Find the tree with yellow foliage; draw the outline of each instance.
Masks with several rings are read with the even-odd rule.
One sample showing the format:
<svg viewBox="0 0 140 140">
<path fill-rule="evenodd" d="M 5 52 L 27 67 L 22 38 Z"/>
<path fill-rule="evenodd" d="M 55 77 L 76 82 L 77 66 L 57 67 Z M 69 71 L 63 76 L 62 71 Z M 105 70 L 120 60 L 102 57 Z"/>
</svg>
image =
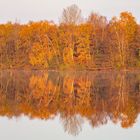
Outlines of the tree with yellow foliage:
<svg viewBox="0 0 140 140">
<path fill-rule="evenodd" d="M 118 18 L 113 18 L 110 23 L 110 30 L 113 34 L 110 36 L 112 40 L 113 45 L 112 46 L 112 47 L 116 47 L 117 51 L 117 52 L 114 53 L 118 53 L 118 59 L 117 57 L 118 64 L 116 64 L 120 67 L 126 68 L 127 64 L 127 60 L 129 53 L 128 54 L 129 50 L 129 48 L 130 42 L 131 44 L 134 39 L 136 32 L 137 28 L 135 19 L 132 15 L 132 14 L 127 12 L 123 12 L 120 14 L 120 18 L 116 19 Z"/>
<path fill-rule="evenodd" d="M 48 68 L 48 61 L 47 58 L 48 60 L 47 55 L 47 50 L 48 49 L 44 48 L 45 47 L 37 43 L 35 44 L 34 44 L 29 55 L 29 61 L 31 65 L 40 67 L 41 68 Z"/>
</svg>

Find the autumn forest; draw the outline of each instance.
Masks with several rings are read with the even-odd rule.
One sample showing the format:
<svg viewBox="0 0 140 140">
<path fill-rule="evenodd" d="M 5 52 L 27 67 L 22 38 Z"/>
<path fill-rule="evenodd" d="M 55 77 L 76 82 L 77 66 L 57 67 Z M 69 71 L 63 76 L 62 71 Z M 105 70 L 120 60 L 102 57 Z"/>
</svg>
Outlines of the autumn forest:
<svg viewBox="0 0 140 140">
<path fill-rule="evenodd" d="M 13 23 L 9 22 L 5 24 L 0 24 L 0 69 L 63 69 L 84 69 L 88 70 L 103 69 L 127 69 L 140 68 L 140 26 L 137 22 L 134 16 L 129 12 L 122 12 L 119 17 L 113 17 L 109 20 L 104 16 L 97 13 L 92 12 L 87 18 L 83 18 L 80 8 L 75 5 L 68 6 L 63 11 L 59 24 L 56 24 L 52 21 L 29 22 L 28 24 Z"/>
</svg>

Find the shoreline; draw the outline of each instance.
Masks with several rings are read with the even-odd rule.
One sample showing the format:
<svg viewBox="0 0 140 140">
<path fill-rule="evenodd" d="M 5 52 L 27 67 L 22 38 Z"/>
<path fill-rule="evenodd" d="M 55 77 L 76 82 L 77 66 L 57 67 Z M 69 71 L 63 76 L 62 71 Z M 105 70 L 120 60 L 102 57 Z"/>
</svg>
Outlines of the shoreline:
<svg viewBox="0 0 140 140">
<path fill-rule="evenodd" d="M 115 69 L 111 68 L 113 69 L 103 68 L 88 69 L 80 69 L 82 70 L 78 69 L 34 69 L 20 68 L 7 68 L 9 69 L 3 68 L 5 69 L 0 69 L 0 71 L 47 71 L 62 72 L 66 72 L 64 71 L 71 72 L 75 72 L 73 71 L 82 72 L 113 72 L 111 71 L 118 72 L 123 72 L 136 71 L 140 71 L 140 68 L 134 68 L 120 69 Z"/>
</svg>

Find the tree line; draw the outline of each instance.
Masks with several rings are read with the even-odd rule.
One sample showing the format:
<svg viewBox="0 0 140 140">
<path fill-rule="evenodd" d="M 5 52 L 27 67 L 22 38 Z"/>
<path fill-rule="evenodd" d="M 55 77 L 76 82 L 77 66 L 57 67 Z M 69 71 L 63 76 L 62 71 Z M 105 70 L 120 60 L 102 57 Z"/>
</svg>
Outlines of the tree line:
<svg viewBox="0 0 140 140">
<path fill-rule="evenodd" d="M 0 24 L 0 68 L 3 69 L 7 68 L 30 69 L 88 69 L 92 70 L 97 69 L 117 69 L 140 68 L 140 25 L 136 21 L 135 17 L 129 12 L 122 12 L 119 17 L 114 17 L 110 20 L 107 20 L 107 18 L 97 13 L 92 12 L 87 19 L 82 18 L 81 10 L 75 5 L 71 5 L 63 10 L 62 16 L 58 25 L 53 22 L 44 21 L 36 22 L 30 22 L 27 24 L 13 23 L 9 22 L 5 24 Z"/>
</svg>

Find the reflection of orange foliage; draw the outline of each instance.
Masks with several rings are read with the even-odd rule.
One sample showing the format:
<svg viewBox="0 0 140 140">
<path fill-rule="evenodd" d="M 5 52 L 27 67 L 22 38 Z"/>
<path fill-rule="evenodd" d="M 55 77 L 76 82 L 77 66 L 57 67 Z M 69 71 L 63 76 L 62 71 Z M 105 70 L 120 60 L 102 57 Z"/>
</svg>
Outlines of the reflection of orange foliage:
<svg viewBox="0 0 140 140">
<path fill-rule="evenodd" d="M 41 96 L 43 96 L 44 93 L 46 88 L 44 79 L 40 77 L 38 77 L 32 76 L 30 80 L 30 85 L 29 86 L 32 91 L 32 96 L 37 99 Z"/>
<path fill-rule="evenodd" d="M 61 75 L 57 73 L 41 72 L 37 73 L 23 72 L 19 73 L 4 72 L 2 75 L 0 80 L 4 82 L 0 84 L 0 106 L 1 104 L 0 113 L 1 116 L 9 116 L 7 117 L 18 116 L 24 114 L 32 118 L 36 118 L 45 119 L 52 118 L 59 113 L 65 128 L 68 132 L 75 133 L 71 130 L 77 131 L 74 129 L 80 130 L 82 121 L 82 117 L 87 118 L 94 128 L 100 125 L 106 124 L 109 117 L 114 123 L 121 122 L 122 127 L 126 128 L 132 126 L 135 122 L 140 110 L 139 97 L 140 99 L 139 89 L 136 85 L 138 84 L 140 80 L 138 74 L 132 73 L 129 80 L 127 79 L 129 74 L 119 74 L 110 75 L 98 73 L 69 73 Z M 121 81 L 118 86 L 119 81 Z"/>
<path fill-rule="evenodd" d="M 73 86 L 74 82 L 74 77 L 70 76 L 66 76 L 64 79 L 63 86 L 63 92 L 66 94 L 73 94 L 73 88 L 74 84 Z"/>
</svg>

